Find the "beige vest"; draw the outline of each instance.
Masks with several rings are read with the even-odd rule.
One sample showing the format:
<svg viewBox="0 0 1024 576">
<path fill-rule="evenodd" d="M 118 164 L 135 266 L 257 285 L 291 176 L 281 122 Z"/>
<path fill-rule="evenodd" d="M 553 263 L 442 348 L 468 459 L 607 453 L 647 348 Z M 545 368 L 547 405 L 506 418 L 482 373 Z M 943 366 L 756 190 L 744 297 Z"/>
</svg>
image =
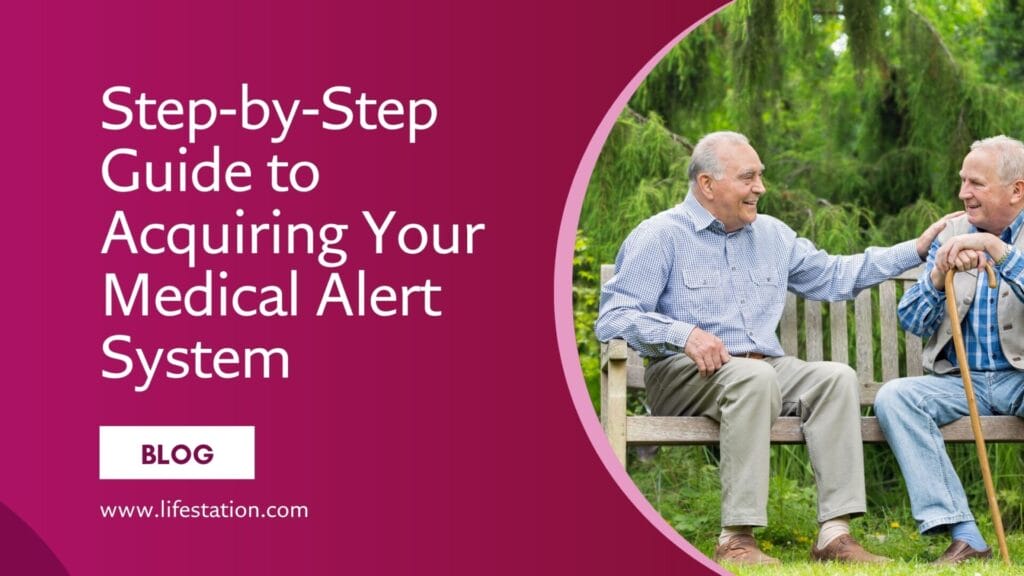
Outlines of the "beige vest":
<svg viewBox="0 0 1024 576">
<path fill-rule="evenodd" d="M 1002 350 L 1010 364 L 1017 370 L 1024 370 L 1024 303 L 1014 293 L 1005 281 L 1000 281 L 997 309 L 998 333 Z M 954 368 L 944 355 L 940 358 L 940 354 L 953 337 L 950 318 L 945 312 L 945 302 L 943 308 L 943 320 L 937 331 L 929 339 L 923 349 L 923 366 L 925 370 L 940 374 L 953 372 Z M 954 279 L 954 287 L 957 298 L 957 310 L 959 319 L 963 322 L 974 299 L 978 280 L 978 270 L 957 273 Z M 953 236 L 968 233 L 969 224 L 965 215 L 950 221 L 937 240 L 943 242 Z M 1014 246 L 1019 250 L 1024 250 L 1024 234 L 1018 234 Z"/>
</svg>

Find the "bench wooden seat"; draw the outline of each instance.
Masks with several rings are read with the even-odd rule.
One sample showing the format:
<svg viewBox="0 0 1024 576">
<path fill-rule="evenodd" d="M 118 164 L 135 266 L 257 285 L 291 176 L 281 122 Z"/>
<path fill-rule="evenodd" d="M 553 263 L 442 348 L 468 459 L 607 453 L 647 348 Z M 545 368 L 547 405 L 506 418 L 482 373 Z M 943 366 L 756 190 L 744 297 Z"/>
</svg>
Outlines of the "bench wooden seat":
<svg viewBox="0 0 1024 576">
<path fill-rule="evenodd" d="M 849 359 L 847 302 L 829 303 L 805 301 L 789 293 L 779 329 L 780 340 L 786 353 L 811 361 L 828 360 L 849 363 L 857 372 L 861 383 L 860 400 L 862 406 L 870 406 L 883 383 L 904 375 L 922 374 L 921 339 L 899 328 L 896 315 L 898 282 L 905 290 L 916 281 L 923 269 L 919 267 L 860 293 L 853 302 L 855 358 Z M 627 416 L 627 390 L 643 388 L 644 361 L 624 340 L 616 339 L 602 345 L 601 360 L 601 422 L 616 455 L 625 464 L 627 445 L 700 445 L 717 444 L 719 437 L 718 423 L 706 417 Z M 983 434 L 987 442 L 1024 442 L 1024 420 L 1013 416 L 983 416 L 982 421 Z M 803 443 L 799 417 L 780 417 L 772 428 L 771 442 L 777 444 Z M 967 417 L 941 428 L 946 442 L 963 443 L 975 441 Z M 867 443 L 884 443 L 885 439 L 875 417 L 862 417 L 862 440 Z M 876 378 L 875 359 L 875 329 L 876 317 L 879 327 L 880 379 Z M 826 305 L 830 355 L 825 355 L 823 309 Z M 601 270 L 602 285 L 614 274 L 614 266 L 604 265 Z"/>
</svg>

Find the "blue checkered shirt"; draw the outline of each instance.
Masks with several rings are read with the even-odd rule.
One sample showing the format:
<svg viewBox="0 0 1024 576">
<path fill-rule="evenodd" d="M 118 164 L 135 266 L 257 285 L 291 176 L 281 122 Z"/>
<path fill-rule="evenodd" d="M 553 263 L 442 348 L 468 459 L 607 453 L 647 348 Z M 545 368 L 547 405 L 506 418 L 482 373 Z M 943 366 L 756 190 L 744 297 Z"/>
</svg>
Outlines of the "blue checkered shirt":
<svg viewBox="0 0 1024 576">
<path fill-rule="evenodd" d="M 986 274 L 979 274 L 974 299 L 966 315 L 960 323 L 970 370 L 978 371 L 996 371 L 1013 369 L 1002 350 L 998 334 L 997 304 L 1000 286 L 1005 279 L 1019 299 L 1024 300 L 1024 254 L 1012 247 L 1007 257 L 1000 265 L 994 267 L 997 279 L 997 288 L 989 288 Z M 900 301 L 898 314 L 901 325 L 907 330 L 927 340 L 940 326 L 945 316 L 946 295 L 935 288 L 930 279 L 930 273 L 934 266 L 935 255 L 941 245 L 936 240 L 930 248 L 925 272 Z M 1024 219 L 1023 210 L 1000 236 L 1003 241 L 1012 244 L 1020 233 Z M 958 361 L 951 341 L 942 354 L 957 368 Z M 970 226 L 968 232 L 973 233 L 979 231 L 974 226 Z"/>
<path fill-rule="evenodd" d="M 616 258 L 616 275 L 602 288 L 600 312 L 595 328 L 599 340 L 623 338 L 644 357 L 660 357 L 681 351 L 695 325 L 721 339 L 732 356 L 753 352 L 771 356 L 784 355 L 775 332 L 783 311 L 787 289 L 808 299 L 829 301 L 849 299 L 862 290 L 921 263 L 913 240 L 888 248 L 869 248 L 865 253 L 852 256 L 832 256 L 820 250 L 776 218 L 760 214 L 753 223 L 730 234 L 691 194 L 679 205 L 645 220 L 626 238 Z"/>
</svg>

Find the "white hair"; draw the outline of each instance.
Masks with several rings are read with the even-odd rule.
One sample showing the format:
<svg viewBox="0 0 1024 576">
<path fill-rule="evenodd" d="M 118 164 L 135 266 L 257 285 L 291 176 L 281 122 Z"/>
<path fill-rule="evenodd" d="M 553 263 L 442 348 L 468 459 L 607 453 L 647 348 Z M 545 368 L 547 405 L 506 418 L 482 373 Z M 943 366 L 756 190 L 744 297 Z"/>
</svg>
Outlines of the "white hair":
<svg viewBox="0 0 1024 576">
<path fill-rule="evenodd" d="M 997 175 L 1004 185 L 1020 180 L 1024 180 L 1024 144 L 1019 140 L 1003 135 L 999 135 L 972 142 L 971 151 L 980 150 L 989 150 L 997 155 Z"/>
<path fill-rule="evenodd" d="M 688 170 L 689 192 L 693 193 L 697 186 L 697 179 L 700 173 L 707 173 L 716 179 L 724 177 L 724 170 L 719 155 L 719 148 L 726 144 L 742 144 L 749 145 L 749 139 L 742 134 L 730 131 L 720 131 L 707 134 L 701 138 L 695 146 L 692 153 Z"/>
</svg>

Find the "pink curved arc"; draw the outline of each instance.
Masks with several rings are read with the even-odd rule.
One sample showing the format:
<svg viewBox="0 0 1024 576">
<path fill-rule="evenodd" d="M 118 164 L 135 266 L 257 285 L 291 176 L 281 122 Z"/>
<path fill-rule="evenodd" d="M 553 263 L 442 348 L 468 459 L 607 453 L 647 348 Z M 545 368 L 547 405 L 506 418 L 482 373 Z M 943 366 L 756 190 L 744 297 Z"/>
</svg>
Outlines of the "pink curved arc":
<svg viewBox="0 0 1024 576">
<path fill-rule="evenodd" d="M 699 561 L 712 572 L 725 575 L 729 573 L 706 557 L 665 522 L 635 485 L 615 456 L 593 409 L 582 374 L 576 345 L 572 305 L 572 265 L 576 233 L 583 200 L 589 180 L 601 150 L 619 114 L 642 81 L 671 48 L 694 29 L 723 8 L 724 4 L 674 38 L 644 65 L 616 98 L 592 137 L 577 169 L 563 213 L 556 250 L 554 278 L 554 304 L 556 333 L 564 373 L 575 408 L 583 426 L 596 452 L 611 476 L 641 514 L 667 538 L 689 556 Z"/>
</svg>

